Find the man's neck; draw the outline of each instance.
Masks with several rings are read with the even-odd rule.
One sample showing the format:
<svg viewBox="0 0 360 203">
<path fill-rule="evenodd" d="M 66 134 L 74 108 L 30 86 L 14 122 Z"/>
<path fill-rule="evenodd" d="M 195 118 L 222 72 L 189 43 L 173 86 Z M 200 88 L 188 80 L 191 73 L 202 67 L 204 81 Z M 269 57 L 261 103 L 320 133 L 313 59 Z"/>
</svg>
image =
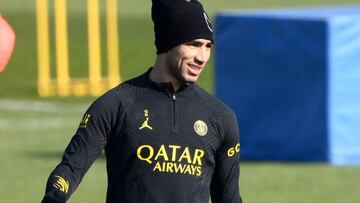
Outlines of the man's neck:
<svg viewBox="0 0 360 203">
<path fill-rule="evenodd" d="M 154 66 L 150 73 L 150 80 L 154 82 L 159 84 L 164 83 L 171 83 L 175 91 L 178 91 L 180 88 L 182 84 L 175 78 L 169 73 L 162 58 L 158 56 L 157 58 Z"/>
</svg>

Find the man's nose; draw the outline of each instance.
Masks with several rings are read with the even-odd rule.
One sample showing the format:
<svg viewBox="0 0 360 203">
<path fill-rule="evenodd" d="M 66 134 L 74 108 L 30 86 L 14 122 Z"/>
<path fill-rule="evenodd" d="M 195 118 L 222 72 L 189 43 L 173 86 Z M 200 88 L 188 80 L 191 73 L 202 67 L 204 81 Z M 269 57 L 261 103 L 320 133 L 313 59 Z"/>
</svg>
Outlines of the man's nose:
<svg viewBox="0 0 360 203">
<path fill-rule="evenodd" d="M 199 63 L 206 63 L 209 58 L 209 50 L 205 47 L 200 47 L 197 54 L 195 58 Z"/>
</svg>

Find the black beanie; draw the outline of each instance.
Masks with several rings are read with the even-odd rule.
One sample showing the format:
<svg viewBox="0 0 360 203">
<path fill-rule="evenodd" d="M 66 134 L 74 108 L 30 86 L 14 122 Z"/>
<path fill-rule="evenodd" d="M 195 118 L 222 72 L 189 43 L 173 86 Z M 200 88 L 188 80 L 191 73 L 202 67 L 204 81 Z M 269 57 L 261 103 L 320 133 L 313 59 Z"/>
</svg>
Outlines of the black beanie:
<svg viewBox="0 0 360 203">
<path fill-rule="evenodd" d="M 203 9 L 201 3 L 196 0 L 152 0 L 152 19 L 154 23 L 155 40 L 155 44 L 157 51 L 157 55 L 166 52 L 176 46 L 195 39 L 207 39 L 213 41 L 213 32 L 209 18 Z"/>
</svg>

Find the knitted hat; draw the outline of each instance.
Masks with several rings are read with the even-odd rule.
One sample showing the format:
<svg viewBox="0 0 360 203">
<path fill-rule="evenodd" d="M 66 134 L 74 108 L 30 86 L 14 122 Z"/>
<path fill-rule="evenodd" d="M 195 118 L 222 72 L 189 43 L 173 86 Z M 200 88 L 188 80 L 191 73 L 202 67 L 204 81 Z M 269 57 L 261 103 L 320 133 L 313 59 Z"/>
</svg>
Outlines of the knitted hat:
<svg viewBox="0 0 360 203">
<path fill-rule="evenodd" d="M 196 0 L 152 0 L 152 19 L 154 23 L 155 40 L 155 44 L 157 51 L 157 55 L 166 52 L 176 46 L 195 39 L 207 39 L 213 41 L 213 33 L 210 21 L 200 2 Z"/>
</svg>

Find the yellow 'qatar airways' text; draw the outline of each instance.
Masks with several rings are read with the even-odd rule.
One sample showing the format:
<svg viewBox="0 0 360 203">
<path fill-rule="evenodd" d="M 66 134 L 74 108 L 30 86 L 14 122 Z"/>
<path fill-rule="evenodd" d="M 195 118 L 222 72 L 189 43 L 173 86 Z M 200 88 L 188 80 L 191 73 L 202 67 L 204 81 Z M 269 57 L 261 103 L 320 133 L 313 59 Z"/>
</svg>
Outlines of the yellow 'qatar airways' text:
<svg viewBox="0 0 360 203">
<path fill-rule="evenodd" d="M 194 149 L 177 145 L 161 145 L 159 149 L 156 149 L 150 145 L 141 145 L 137 150 L 137 158 L 150 164 L 155 163 L 153 171 L 156 171 L 166 173 L 178 173 L 192 175 L 200 176 L 202 173 L 203 158 L 205 155 L 205 151 L 201 149 Z"/>
</svg>

